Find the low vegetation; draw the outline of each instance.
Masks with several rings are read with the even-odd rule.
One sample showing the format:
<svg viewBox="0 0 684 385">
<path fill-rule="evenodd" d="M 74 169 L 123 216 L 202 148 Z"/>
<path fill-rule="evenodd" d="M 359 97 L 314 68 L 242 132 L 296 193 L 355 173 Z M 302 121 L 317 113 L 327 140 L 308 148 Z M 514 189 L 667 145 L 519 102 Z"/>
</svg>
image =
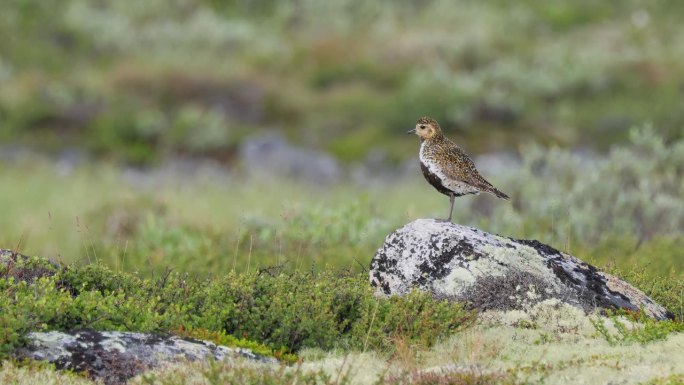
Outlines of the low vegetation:
<svg viewBox="0 0 684 385">
<path fill-rule="evenodd" d="M 22 343 L 28 331 L 65 330 L 84 328 L 153 332 L 175 332 L 184 336 L 202 337 L 225 344 L 249 348 L 290 361 L 297 360 L 291 354 L 310 346 L 324 349 L 389 350 L 394 338 L 404 338 L 407 343 L 429 347 L 440 339 L 473 323 L 474 315 L 457 304 L 434 300 L 427 294 L 415 293 L 404 298 L 376 299 L 366 277 L 356 274 L 325 271 L 284 274 L 266 270 L 245 274 L 231 274 L 213 279 L 198 279 L 170 272 L 160 277 L 143 279 L 134 274 L 114 272 L 100 264 L 57 268 L 41 259 L 33 258 L 25 261 L 21 257 L 5 269 L 0 280 L 0 339 L 1 352 L 6 355 Z"/>
<path fill-rule="evenodd" d="M 0 256 L 0 383 L 92 384 L 83 374 L 57 372 L 48 364 L 12 361 L 9 353 L 26 342 L 27 332 L 83 328 L 169 333 L 245 348 L 279 359 L 279 365 L 256 368 L 245 362 L 181 363 L 137 376 L 134 384 L 537 384 L 613 382 L 660 385 L 683 384 L 684 304 L 684 117 L 680 95 L 684 77 L 684 32 L 681 1 L 446 1 L 173 0 L 95 2 L 87 0 L 11 0 L 0 4 L 0 72 L 0 248 L 42 257 L 20 258 L 8 252 Z M 575 255 L 634 284 L 673 313 L 676 319 L 658 323 L 634 313 L 586 315 L 574 309 L 541 309 L 529 319 L 516 314 L 475 314 L 461 306 L 414 293 L 404 298 L 377 298 L 367 283 L 367 266 L 388 232 L 418 217 L 444 217 L 448 201 L 421 180 L 417 164 L 413 175 L 321 186 L 274 178 L 260 180 L 244 177 L 239 160 L 240 146 L 247 137 L 277 128 L 291 141 L 334 154 L 347 167 L 374 160 L 391 170 L 416 153 L 416 143 L 401 134 L 421 115 L 432 115 L 471 153 L 496 152 L 494 165 L 477 159 L 487 178 L 513 198 L 508 204 L 484 196 L 459 198 L 454 221 L 513 238 L 537 239 Z M 168 170 L 166 160 L 213 160 L 188 172 Z"/>
<path fill-rule="evenodd" d="M 586 315 L 579 309 L 555 305 L 531 312 L 532 319 L 517 319 L 519 311 L 495 317 L 487 316 L 478 321 L 475 314 L 456 303 L 434 300 L 428 294 L 415 292 L 405 297 L 380 298 L 373 295 L 365 274 L 328 268 L 315 271 L 285 272 L 278 268 L 208 278 L 194 277 L 169 271 L 157 277 L 142 277 L 135 273 L 117 272 L 100 263 L 60 266 L 39 257 L 18 257 L 5 253 L 6 264 L 0 278 L 0 353 L 6 360 L 12 350 L 24 344 L 27 332 L 86 328 L 167 333 L 202 339 L 229 346 L 248 348 L 260 354 L 278 358 L 282 364 L 265 368 L 255 368 L 247 362 L 181 364 L 140 375 L 132 383 L 165 384 L 221 382 L 258 383 L 354 384 L 359 383 L 401 384 L 490 384 L 561 383 L 580 368 L 601 367 L 619 377 L 630 373 L 630 363 L 648 358 L 654 369 L 636 378 L 655 378 L 655 374 L 676 373 L 666 366 L 683 358 L 669 351 L 680 344 L 684 329 L 682 321 L 652 321 L 637 313 L 618 313 L 608 317 Z M 48 378 L 55 383 L 68 383 L 69 377 L 51 375 L 49 366 L 6 362 L 0 376 L 21 383 L 29 383 L 29 373 Z M 653 289 L 669 287 L 651 277 L 652 286 L 643 288 L 655 298 L 673 296 Z M 622 357 L 623 364 L 613 363 L 615 356 Z M 682 308 L 666 303 L 672 312 Z"/>
</svg>

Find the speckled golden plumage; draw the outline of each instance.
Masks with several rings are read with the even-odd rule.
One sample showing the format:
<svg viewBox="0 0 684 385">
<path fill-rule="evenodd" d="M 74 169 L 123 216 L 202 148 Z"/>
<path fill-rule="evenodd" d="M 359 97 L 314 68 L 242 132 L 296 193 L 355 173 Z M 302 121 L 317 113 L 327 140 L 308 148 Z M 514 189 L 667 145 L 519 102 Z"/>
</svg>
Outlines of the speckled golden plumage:
<svg viewBox="0 0 684 385">
<path fill-rule="evenodd" d="M 419 155 L 422 172 L 427 181 L 440 192 L 450 197 L 451 207 L 448 222 L 452 217 L 454 197 L 483 192 L 489 193 L 504 199 L 510 199 L 507 195 L 496 188 L 479 174 L 473 162 L 465 152 L 454 143 L 444 136 L 439 125 L 433 118 L 423 117 L 418 120 L 414 129 L 408 132 L 420 136 L 421 144 Z"/>
</svg>

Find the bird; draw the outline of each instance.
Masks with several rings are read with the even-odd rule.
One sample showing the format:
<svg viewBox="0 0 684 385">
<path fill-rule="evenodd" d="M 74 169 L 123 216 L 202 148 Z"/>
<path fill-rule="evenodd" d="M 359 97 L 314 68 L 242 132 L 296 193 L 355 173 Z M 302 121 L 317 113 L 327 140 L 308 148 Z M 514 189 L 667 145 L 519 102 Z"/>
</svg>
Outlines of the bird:
<svg viewBox="0 0 684 385">
<path fill-rule="evenodd" d="M 424 177 L 437 191 L 448 196 L 450 200 L 450 209 L 447 221 L 451 223 L 455 197 L 471 194 L 478 194 L 482 192 L 489 193 L 499 198 L 510 200 L 509 196 L 499 190 L 480 175 L 470 157 L 459 147 L 444 135 L 437 121 L 429 117 L 422 117 L 417 120 L 415 127 L 407 132 L 407 134 L 416 134 L 420 139 L 421 144 L 419 152 L 420 166 Z"/>
</svg>

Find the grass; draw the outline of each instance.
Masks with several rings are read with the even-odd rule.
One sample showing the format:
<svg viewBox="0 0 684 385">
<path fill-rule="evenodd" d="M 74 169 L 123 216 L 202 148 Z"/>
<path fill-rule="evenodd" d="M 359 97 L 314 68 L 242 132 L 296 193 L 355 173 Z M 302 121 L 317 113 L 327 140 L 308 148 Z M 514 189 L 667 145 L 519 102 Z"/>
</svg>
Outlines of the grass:
<svg viewBox="0 0 684 385">
<path fill-rule="evenodd" d="M 445 216 L 449 201 L 422 181 L 417 168 L 412 176 L 385 183 L 362 185 L 351 183 L 323 187 L 278 180 L 251 180 L 210 168 L 201 168 L 191 175 L 157 170 L 133 171 L 98 162 L 64 171 L 40 160 L 0 164 L 0 199 L 3 203 L 1 244 L 24 253 L 47 256 L 69 263 L 101 261 L 118 271 L 137 271 L 145 275 L 163 273 L 167 268 L 205 276 L 212 273 L 246 272 L 281 264 L 287 272 L 327 266 L 363 272 L 387 233 L 415 218 Z M 627 275 L 629 271 L 645 271 L 647 276 L 680 277 L 684 265 L 680 256 L 684 210 L 679 198 L 684 191 L 681 182 L 684 171 L 684 141 L 667 143 L 649 127 L 633 130 L 629 144 L 614 148 L 608 156 L 590 162 L 566 150 L 529 147 L 520 165 L 486 175 L 513 198 L 510 204 L 484 196 L 460 198 L 455 209 L 455 221 L 509 237 L 537 239 L 600 266 L 608 265 Z"/>
</svg>

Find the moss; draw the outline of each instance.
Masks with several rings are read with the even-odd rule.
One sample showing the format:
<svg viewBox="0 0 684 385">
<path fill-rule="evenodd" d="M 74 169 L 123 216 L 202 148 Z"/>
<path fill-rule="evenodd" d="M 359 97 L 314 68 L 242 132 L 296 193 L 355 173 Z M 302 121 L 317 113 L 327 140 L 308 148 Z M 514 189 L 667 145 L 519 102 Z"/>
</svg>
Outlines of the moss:
<svg viewBox="0 0 684 385">
<path fill-rule="evenodd" d="M 240 339 L 233 336 L 222 331 L 210 331 L 206 329 L 186 329 L 182 327 L 171 331 L 175 335 L 213 342 L 217 345 L 230 347 L 247 349 L 258 355 L 269 357 L 274 357 L 284 362 L 291 364 L 297 362 L 298 358 L 296 354 L 287 353 L 282 350 L 276 351 L 265 345 L 245 339 Z"/>
</svg>

